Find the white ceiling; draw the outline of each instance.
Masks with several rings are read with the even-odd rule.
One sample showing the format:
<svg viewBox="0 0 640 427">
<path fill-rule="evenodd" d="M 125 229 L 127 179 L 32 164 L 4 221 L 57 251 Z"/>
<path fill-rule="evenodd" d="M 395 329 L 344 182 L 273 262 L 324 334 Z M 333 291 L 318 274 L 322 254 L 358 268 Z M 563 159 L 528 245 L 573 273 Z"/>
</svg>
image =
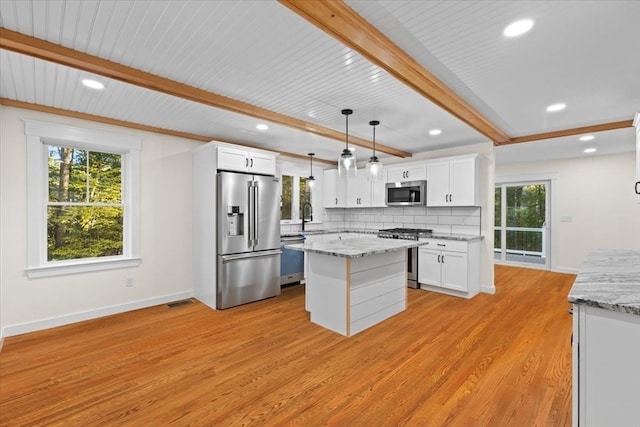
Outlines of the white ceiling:
<svg viewBox="0 0 640 427">
<path fill-rule="evenodd" d="M 328 35 L 276 1 L 77 1 L 1 0 L 0 5 L 0 27 L 12 30 L 318 125 L 344 132 L 343 107 L 355 110 L 349 121 L 349 134 L 371 140 L 370 120 L 381 120 L 376 132 L 376 142 L 413 153 L 487 141 L 486 137 L 438 107 L 359 54 Z M 346 3 L 511 137 L 632 119 L 640 109 L 640 1 L 350 1 Z M 345 143 L 273 123 L 267 132 L 256 131 L 255 126 L 261 120 L 95 75 L 106 85 L 105 91 L 92 91 L 78 83 L 89 73 L 6 50 L 0 50 L 0 97 L 257 146 L 302 155 L 314 150 L 320 158 L 335 159 Z M 584 144 L 576 136 L 498 147 L 496 153 L 498 161 L 579 156 Z M 633 131 L 627 129 L 595 133 L 598 154 L 633 150 Z M 532 31 L 518 38 L 508 39 L 501 34 L 507 24 L 521 18 L 535 19 Z M 555 101 L 567 103 L 566 110 L 551 114 L 544 109 Z M 362 161 L 371 155 L 369 150 L 358 146 L 355 152 Z M 428 131 L 435 128 L 443 130 L 440 136 L 429 136 Z"/>
</svg>

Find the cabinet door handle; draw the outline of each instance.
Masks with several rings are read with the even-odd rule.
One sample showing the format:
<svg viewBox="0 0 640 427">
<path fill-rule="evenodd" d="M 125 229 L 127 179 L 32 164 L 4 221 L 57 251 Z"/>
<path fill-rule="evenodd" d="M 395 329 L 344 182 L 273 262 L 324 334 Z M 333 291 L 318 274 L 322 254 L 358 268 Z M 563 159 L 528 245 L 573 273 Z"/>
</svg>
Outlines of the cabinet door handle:
<svg viewBox="0 0 640 427">
<path fill-rule="evenodd" d="M 452 194 L 450 194 L 449 197 L 449 202 L 452 202 Z"/>
<path fill-rule="evenodd" d="M 440 263 L 440 259 L 441 255 L 438 255 L 437 258 L 437 262 Z"/>
<path fill-rule="evenodd" d="M 640 194 L 640 181 L 637 181 L 635 184 L 635 192 L 636 194 Z"/>
<path fill-rule="evenodd" d="M 249 163 L 249 159 L 247 158 L 245 158 L 245 167 L 248 167 Z"/>
<path fill-rule="evenodd" d="M 437 246 L 444 247 L 447 245 L 445 244 L 438 243 Z"/>
<path fill-rule="evenodd" d="M 444 264 L 445 255 L 442 255 L 441 258 L 441 262 Z"/>
<path fill-rule="evenodd" d="M 250 162 L 250 167 L 253 168 L 253 159 L 251 159 Z"/>
<path fill-rule="evenodd" d="M 338 202 L 338 200 L 336 197 L 335 199 L 335 203 L 337 206 Z"/>
</svg>

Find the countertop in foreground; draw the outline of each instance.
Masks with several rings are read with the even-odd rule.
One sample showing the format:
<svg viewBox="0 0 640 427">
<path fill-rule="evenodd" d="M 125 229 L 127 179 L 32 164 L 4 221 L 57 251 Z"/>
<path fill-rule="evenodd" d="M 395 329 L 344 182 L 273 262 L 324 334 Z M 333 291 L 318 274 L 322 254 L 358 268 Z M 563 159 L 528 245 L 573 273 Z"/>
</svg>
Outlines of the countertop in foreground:
<svg viewBox="0 0 640 427">
<path fill-rule="evenodd" d="M 367 238 L 355 238 L 349 239 L 314 242 L 306 242 L 303 244 L 285 245 L 286 248 L 300 251 L 311 252 L 340 257 L 351 258 L 355 258 L 380 254 L 403 249 L 421 246 L 426 242 L 397 239 Z"/>
<path fill-rule="evenodd" d="M 568 296 L 568 301 L 575 304 L 582 304 L 609 310 L 640 315 L 640 251 L 596 249 L 589 254 L 580 270 Z"/>
<path fill-rule="evenodd" d="M 342 233 L 355 233 L 377 235 L 378 230 L 364 229 L 347 228 L 345 229 L 321 229 L 292 232 L 286 232 L 281 234 L 282 237 L 286 237 L 304 235 L 333 234 Z M 435 232 L 426 238 L 443 239 L 448 240 L 471 241 L 485 238 L 480 235 L 473 235 L 450 233 L 443 233 Z"/>
</svg>

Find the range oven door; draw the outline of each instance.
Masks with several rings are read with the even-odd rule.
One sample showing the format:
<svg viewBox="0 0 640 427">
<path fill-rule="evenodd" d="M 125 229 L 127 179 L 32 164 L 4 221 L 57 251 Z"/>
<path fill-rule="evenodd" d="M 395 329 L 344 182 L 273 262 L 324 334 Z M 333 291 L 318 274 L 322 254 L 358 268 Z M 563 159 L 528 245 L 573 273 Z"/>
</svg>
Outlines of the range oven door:
<svg viewBox="0 0 640 427">
<path fill-rule="evenodd" d="M 418 247 L 408 248 L 407 259 L 407 286 L 410 288 L 417 289 L 419 288 L 418 277 Z"/>
</svg>

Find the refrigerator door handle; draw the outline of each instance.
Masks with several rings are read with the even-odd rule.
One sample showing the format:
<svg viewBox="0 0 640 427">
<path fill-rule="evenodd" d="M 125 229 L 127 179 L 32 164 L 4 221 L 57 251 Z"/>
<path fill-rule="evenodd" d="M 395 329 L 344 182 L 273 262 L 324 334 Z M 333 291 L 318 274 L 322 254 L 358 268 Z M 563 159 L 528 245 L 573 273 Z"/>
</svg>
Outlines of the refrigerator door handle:
<svg viewBox="0 0 640 427">
<path fill-rule="evenodd" d="M 253 222 L 253 211 L 254 207 L 253 190 L 253 181 L 248 181 L 247 185 L 248 185 L 248 217 L 248 242 L 249 246 L 254 246 L 254 237 L 255 233 L 253 227 L 254 223 Z"/>
<path fill-rule="evenodd" d="M 278 249 L 274 250 L 264 251 L 257 252 L 221 256 L 222 262 L 224 263 L 236 260 L 250 258 L 254 258 L 261 257 L 278 255 L 282 253 L 282 251 Z"/>
<path fill-rule="evenodd" d="M 259 197 L 259 182 L 254 180 L 254 210 L 252 214 L 254 223 L 254 245 L 258 245 L 259 235 L 260 235 L 259 226 Z"/>
</svg>

